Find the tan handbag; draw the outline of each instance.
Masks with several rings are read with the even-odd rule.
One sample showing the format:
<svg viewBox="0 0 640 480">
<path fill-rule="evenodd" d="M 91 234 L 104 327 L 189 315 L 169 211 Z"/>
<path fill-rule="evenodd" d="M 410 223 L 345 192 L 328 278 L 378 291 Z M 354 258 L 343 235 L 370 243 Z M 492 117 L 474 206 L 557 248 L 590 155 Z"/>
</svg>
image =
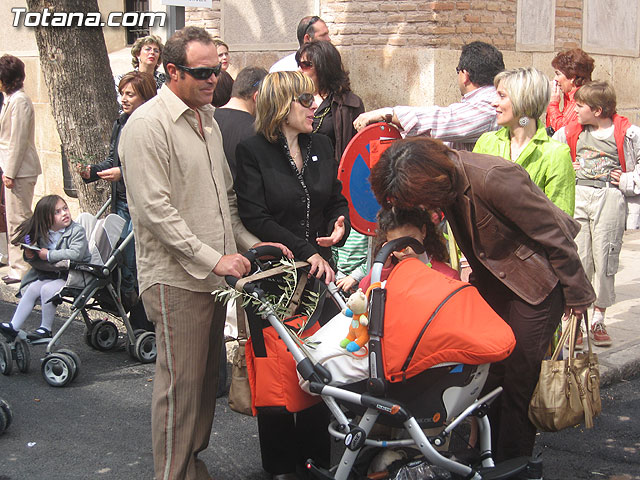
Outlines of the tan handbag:
<svg viewBox="0 0 640 480">
<path fill-rule="evenodd" d="M 588 352 L 574 356 L 576 336 L 579 322 L 576 317 L 572 315 L 564 332 L 550 360 L 543 360 L 538 383 L 531 399 L 528 412 L 529 419 L 541 431 L 557 431 L 578 425 L 584 421 L 586 428 L 593 428 L 593 418 L 601 413 L 602 408 L 599 385 L 600 378 L 597 355 L 593 353 L 587 320 L 585 315 L 585 321 L 588 343 Z M 567 338 L 570 338 L 569 347 L 569 357 L 562 360 L 557 360 Z"/>
<path fill-rule="evenodd" d="M 246 321 L 245 313 L 240 305 L 242 303 L 236 299 L 236 308 L 238 332 L 238 347 L 235 352 L 232 359 L 232 366 L 231 383 L 228 398 L 229 407 L 234 411 L 243 414 L 252 416 L 251 399 L 251 391 L 249 382 L 245 352 L 245 346 L 247 342 Z"/>
</svg>

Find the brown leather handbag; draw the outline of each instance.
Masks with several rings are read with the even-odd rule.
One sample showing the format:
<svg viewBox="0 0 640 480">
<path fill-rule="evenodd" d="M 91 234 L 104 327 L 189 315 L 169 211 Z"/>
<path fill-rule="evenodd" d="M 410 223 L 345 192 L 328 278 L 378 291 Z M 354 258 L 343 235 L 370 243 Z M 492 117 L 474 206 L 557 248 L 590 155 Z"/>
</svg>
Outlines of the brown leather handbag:
<svg viewBox="0 0 640 480">
<path fill-rule="evenodd" d="M 557 431 L 584 423 L 586 428 L 593 428 L 593 418 L 601 413 L 602 408 L 599 385 L 600 379 L 597 355 L 592 350 L 591 340 L 587 334 L 588 344 L 588 352 L 575 355 L 576 334 L 579 322 L 576 317 L 572 315 L 551 359 L 543 361 L 538 382 L 530 402 L 528 413 L 529 419 L 540 431 Z M 562 360 L 557 360 L 567 338 L 569 338 L 569 357 Z M 584 316 L 586 332 L 589 331 L 586 315 Z"/>
<path fill-rule="evenodd" d="M 248 340 L 246 329 L 246 319 L 244 311 L 240 305 L 242 301 L 236 300 L 236 307 L 238 334 L 238 346 L 232 358 L 232 364 L 231 383 L 228 398 L 229 408 L 239 413 L 252 416 L 252 410 L 251 391 L 249 382 L 245 352 L 245 346 Z"/>
</svg>

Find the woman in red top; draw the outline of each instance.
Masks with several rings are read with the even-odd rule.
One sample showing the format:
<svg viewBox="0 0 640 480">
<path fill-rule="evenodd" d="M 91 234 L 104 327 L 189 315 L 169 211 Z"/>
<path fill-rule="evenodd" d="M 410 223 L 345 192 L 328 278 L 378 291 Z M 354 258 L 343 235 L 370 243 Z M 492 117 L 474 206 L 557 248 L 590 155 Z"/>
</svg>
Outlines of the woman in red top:
<svg viewBox="0 0 640 480">
<path fill-rule="evenodd" d="M 556 131 L 571 122 L 577 121 L 574 96 L 576 92 L 581 86 L 590 81 L 594 66 L 594 59 L 578 47 L 557 54 L 551 63 L 555 70 L 554 85 L 549 105 L 547 110 L 546 125 Z M 563 111 L 559 107 L 561 94 L 563 94 Z"/>
<path fill-rule="evenodd" d="M 378 222 L 376 254 L 385 243 L 406 236 L 413 237 L 424 245 L 425 249 L 426 259 L 416 253 L 409 246 L 401 252 L 394 252 L 385 263 L 381 273 L 381 281 L 385 281 L 393 269 L 401 260 L 407 257 L 413 257 L 420 258 L 435 270 L 448 277 L 460 280 L 460 274 L 445 263 L 449 261 L 449 254 L 447 250 L 443 234 L 438 230 L 434 223 L 430 212 L 422 209 L 410 209 L 404 210 L 395 208 L 390 210 L 382 209 L 377 214 Z M 366 292 L 371 283 L 371 272 L 359 282 L 359 288 Z"/>
</svg>

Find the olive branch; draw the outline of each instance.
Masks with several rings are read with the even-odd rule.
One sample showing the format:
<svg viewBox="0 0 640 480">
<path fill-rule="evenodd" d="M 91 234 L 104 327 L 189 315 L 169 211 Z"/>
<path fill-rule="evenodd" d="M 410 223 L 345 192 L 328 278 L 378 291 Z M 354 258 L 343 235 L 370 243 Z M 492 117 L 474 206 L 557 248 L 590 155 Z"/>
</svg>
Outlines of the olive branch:
<svg viewBox="0 0 640 480">
<path fill-rule="evenodd" d="M 226 305 L 232 300 L 241 303 L 242 309 L 252 305 L 263 318 L 272 313 L 292 334 L 292 338 L 299 345 L 304 345 L 314 349 L 318 342 L 307 342 L 299 337 L 305 329 L 309 320 L 316 309 L 320 298 L 320 294 L 310 289 L 305 289 L 300 300 L 299 314 L 307 317 L 297 330 L 283 322 L 289 317 L 288 307 L 290 303 L 298 285 L 298 276 L 294 259 L 283 258 L 274 266 L 280 266 L 284 269 L 282 277 L 284 283 L 278 281 L 277 285 L 281 293 L 277 294 L 266 292 L 260 297 L 236 289 L 230 286 L 217 289 L 212 292 L 214 299 Z"/>
</svg>

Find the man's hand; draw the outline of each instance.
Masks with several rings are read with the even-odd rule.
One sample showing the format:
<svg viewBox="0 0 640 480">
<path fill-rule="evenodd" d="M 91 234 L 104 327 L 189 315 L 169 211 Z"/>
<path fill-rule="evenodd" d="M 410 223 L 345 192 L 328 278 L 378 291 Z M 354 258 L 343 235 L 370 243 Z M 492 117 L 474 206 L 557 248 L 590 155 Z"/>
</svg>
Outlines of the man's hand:
<svg viewBox="0 0 640 480">
<path fill-rule="evenodd" d="M 217 275 L 222 277 L 229 275 L 240 278 L 250 272 L 251 264 L 247 258 L 240 254 L 231 254 L 222 256 L 212 271 Z"/>
<path fill-rule="evenodd" d="M 345 231 L 345 226 L 344 224 L 345 220 L 345 216 L 339 216 L 335 223 L 333 231 L 330 237 L 317 237 L 316 241 L 318 245 L 324 247 L 328 247 L 332 246 L 336 244 L 341 240 L 344 235 Z"/>
<path fill-rule="evenodd" d="M 284 245 L 280 243 L 268 242 L 259 242 L 252 246 L 252 248 L 254 248 L 262 246 L 271 246 L 279 248 L 288 259 L 292 259 L 293 257 L 293 253 Z"/>
<path fill-rule="evenodd" d="M 106 169 L 96 173 L 102 179 L 113 182 L 119 181 L 122 177 L 122 175 L 120 167 L 114 167 Z"/>
<path fill-rule="evenodd" d="M 399 126 L 399 121 L 393 112 L 393 108 L 386 107 L 380 109 L 374 110 L 360 114 L 353 123 L 354 127 L 358 132 L 370 124 L 386 121 L 386 116 L 390 114 L 392 117 L 391 123 Z"/>
<path fill-rule="evenodd" d="M 309 273 L 316 276 L 317 278 L 321 278 L 324 273 L 325 276 L 325 282 L 327 285 L 332 282 L 333 282 L 335 278 L 335 274 L 329 264 L 320 254 L 316 253 L 307 259 L 306 260 L 311 266 Z"/>
<path fill-rule="evenodd" d="M 10 178 L 3 174 L 2 177 L 3 182 L 6 188 L 8 189 L 12 189 L 14 186 L 14 179 Z"/>
</svg>

